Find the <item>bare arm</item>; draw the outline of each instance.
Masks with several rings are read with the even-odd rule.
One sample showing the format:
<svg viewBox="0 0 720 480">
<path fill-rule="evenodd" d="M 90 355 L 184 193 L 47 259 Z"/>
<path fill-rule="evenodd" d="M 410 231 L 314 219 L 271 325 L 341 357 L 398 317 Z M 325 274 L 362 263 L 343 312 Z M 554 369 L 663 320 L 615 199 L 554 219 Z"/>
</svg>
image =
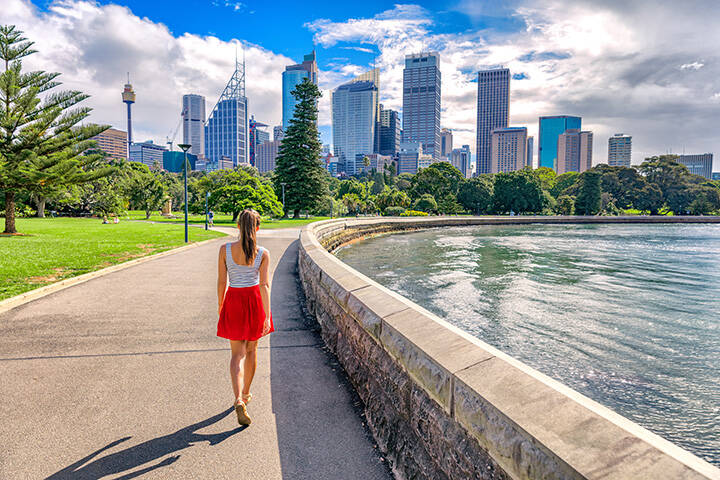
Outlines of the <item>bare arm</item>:
<svg viewBox="0 0 720 480">
<path fill-rule="evenodd" d="M 226 248 L 224 244 L 220 249 L 219 253 L 218 266 L 217 292 L 218 300 L 218 313 L 220 312 L 223 302 L 226 290 L 227 282 L 227 268 L 225 260 L 225 250 Z"/>
<path fill-rule="evenodd" d="M 269 331 L 270 327 L 271 310 L 270 293 L 270 283 L 269 272 L 270 256 L 268 251 L 264 250 L 259 271 L 260 276 L 259 285 L 265 316 L 265 322 L 263 330 L 263 335 Z"/>
</svg>

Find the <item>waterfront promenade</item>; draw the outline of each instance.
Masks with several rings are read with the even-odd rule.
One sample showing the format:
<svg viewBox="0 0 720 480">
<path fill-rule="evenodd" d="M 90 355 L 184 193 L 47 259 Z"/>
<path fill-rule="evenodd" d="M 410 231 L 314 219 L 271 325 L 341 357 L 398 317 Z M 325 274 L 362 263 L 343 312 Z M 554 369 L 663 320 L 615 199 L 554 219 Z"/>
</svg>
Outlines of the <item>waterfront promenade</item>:
<svg viewBox="0 0 720 480">
<path fill-rule="evenodd" d="M 228 375 L 229 352 L 227 342 L 215 336 L 216 308 L 215 284 L 217 249 L 227 238 L 127 268 L 60 291 L 0 314 L 0 372 L 4 407 L 0 411 L 0 432 L 4 441 L 0 465 L 0 479 L 48 478 L 59 479 L 121 478 L 308 479 L 364 478 L 382 479 L 391 477 L 364 425 L 358 401 L 313 326 L 303 316 L 299 301 L 296 270 L 298 229 L 261 232 L 259 242 L 272 252 L 272 306 L 276 332 L 261 341 L 250 409 L 254 424 L 240 430 L 231 407 L 232 397 Z"/>
</svg>

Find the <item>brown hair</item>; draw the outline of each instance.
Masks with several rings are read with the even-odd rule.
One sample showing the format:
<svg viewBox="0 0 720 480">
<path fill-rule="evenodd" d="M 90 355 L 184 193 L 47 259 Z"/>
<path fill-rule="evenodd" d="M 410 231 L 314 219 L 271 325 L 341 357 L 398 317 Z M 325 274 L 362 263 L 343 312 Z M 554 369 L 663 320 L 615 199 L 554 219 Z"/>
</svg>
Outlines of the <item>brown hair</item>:
<svg viewBox="0 0 720 480">
<path fill-rule="evenodd" d="M 260 225 L 261 219 L 259 213 L 252 209 L 246 209 L 239 213 L 237 222 L 239 230 L 240 230 L 239 239 L 247 263 L 252 263 L 255 259 L 257 247 L 256 230 Z"/>
</svg>

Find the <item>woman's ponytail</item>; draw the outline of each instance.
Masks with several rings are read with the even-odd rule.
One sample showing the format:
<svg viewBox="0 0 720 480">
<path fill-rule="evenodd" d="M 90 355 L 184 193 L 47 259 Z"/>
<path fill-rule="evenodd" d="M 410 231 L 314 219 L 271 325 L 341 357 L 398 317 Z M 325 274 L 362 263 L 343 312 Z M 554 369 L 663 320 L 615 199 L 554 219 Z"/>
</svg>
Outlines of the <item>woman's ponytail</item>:
<svg viewBox="0 0 720 480">
<path fill-rule="evenodd" d="M 260 224 L 261 218 L 257 211 L 251 209 L 241 211 L 238 217 L 238 226 L 240 233 L 239 238 L 244 255 L 248 264 L 252 264 L 254 262 L 257 251 L 256 231 Z"/>
</svg>

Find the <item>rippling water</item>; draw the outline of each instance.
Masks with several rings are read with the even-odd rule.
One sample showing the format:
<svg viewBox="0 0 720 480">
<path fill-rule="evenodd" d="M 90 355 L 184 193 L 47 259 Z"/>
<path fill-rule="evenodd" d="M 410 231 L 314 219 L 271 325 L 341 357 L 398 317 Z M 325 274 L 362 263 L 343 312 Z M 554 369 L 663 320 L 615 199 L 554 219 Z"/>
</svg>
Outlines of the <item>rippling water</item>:
<svg viewBox="0 0 720 480">
<path fill-rule="evenodd" d="M 531 226 L 480 226 L 432 230 L 378 237 L 344 247 L 336 255 L 358 270 L 498 348 L 714 464 L 720 465 L 720 225 L 597 225 Z"/>
</svg>

